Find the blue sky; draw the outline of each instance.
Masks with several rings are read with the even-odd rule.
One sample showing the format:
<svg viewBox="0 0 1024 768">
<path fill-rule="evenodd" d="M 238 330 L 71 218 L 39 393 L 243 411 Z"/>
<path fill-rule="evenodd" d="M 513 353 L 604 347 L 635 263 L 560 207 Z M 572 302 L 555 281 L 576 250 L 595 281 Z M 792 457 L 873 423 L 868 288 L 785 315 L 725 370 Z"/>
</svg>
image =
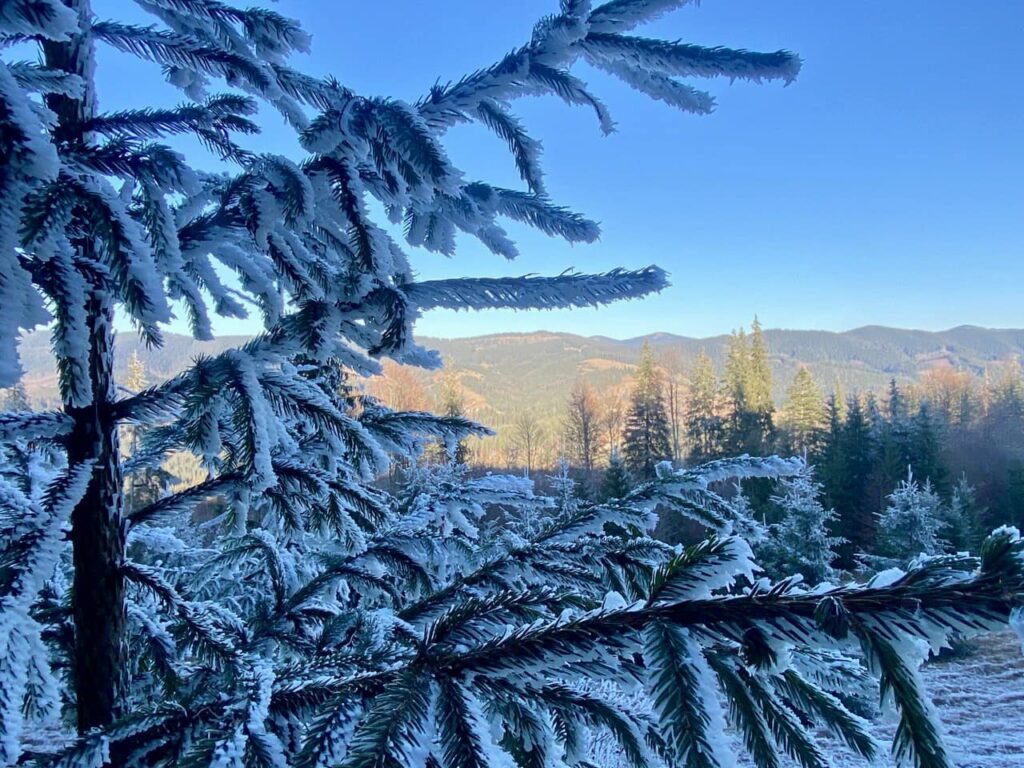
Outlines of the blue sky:
<svg viewBox="0 0 1024 768">
<path fill-rule="evenodd" d="M 620 131 L 603 138 L 592 115 L 547 98 L 520 101 L 514 108 L 544 145 L 549 191 L 554 198 L 602 222 L 601 241 L 576 247 L 510 226 L 524 255 L 508 264 L 465 238 L 455 259 L 417 252 L 414 260 L 421 277 L 539 273 L 659 264 L 671 273 L 673 285 L 660 296 L 594 311 L 459 314 L 433 311 L 419 323 L 419 334 L 447 336 L 542 329 L 625 337 L 658 331 L 700 336 L 724 333 L 758 315 L 766 326 L 842 330 L 869 323 L 938 330 L 963 323 L 1007 327 L 1024 327 L 1021 287 L 1024 282 L 1024 56 L 1024 3 L 1001 0 L 973 3 L 951 0 L 863 0 L 857 3 L 814 0 L 706 0 L 698 7 L 684 7 L 642 30 L 645 34 L 762 50 L 792 49 L 805 59 L 801 77 L 789 87 L 705 81 L 718 100 L 718 110 L 707 118 L 680 114 L 588 69 L 578 70 L 610 107 Z M 448 80 L 490 62 L 528 38 L 533 20 L 557 7 L 557 0 L 479 3 L 466 0 L 359 2 L 351 0 L 281 0 L 278 10 L 300 19 L 313 36 L 313 52 L 295 63 L 308 71 L 333 75 L 364 94 L 415 99 L 437 79 Z M 449 133 L 449 152 L 469 176 L 512 185 L 517 182 L 510 158 L 495 138 L 475 128 L 459 128 Z M 132 68 L 100 81 L 102 107 L 137 106 L 154 94 L 154 73 Z M 293 147 L 276 117 L 269 116 L 265 147 L 289 154 Z M 226 333 L 246 329 L 233 323 L 219 328 Z"/>
</svg>

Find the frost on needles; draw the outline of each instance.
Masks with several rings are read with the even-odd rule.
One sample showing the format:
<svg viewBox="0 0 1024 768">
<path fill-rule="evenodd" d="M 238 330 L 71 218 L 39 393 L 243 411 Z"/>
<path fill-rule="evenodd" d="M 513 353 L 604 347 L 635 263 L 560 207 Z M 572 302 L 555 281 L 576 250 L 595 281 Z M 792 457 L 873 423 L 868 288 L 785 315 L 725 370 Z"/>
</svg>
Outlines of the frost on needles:
<svg viewBox="0 0 1024 768">
<path fill-rule="evenodd" d="M 206 0 L 138 0 L 132 22 L 97 17 L 87 0 L 3 0 L 0 8 L 0 387 L 18 382 L 18 333 L 48 323 L 64 407 L 57 411 L 0 414 L 0 761 L 39 766 L 451 766 L 726 766 L 732 760 L 723 732 L 731 726 L 758 766 L 827 764 L 810 726 L 826 727 L 867 758 L 879 749 L 841 697 L 873 674 L 901 719 L 893 749 L 902 765 L 951 765 L 916 675 L 917 648 L 1004 625 L 1021 598 L 1024 544 L 1011 529 L 993 533 L 979 557 L 924 558 L 876 583 L 823 590 L 759 579 L 741 531 L 752 529 L 734 503 L 714 492 L 716 482 L 800 474 L 799 462 L 744 457 L 682 471 L 661 465 L 649 483 L 605 505 L 538 496 L 523 478 L 470 478 L 456 466 L 415 471 L 401 493 L 386 493 L 371 482 L 394 461 L 414 461 L 424 447 L 485 431 L 462 417 L 396 412 L 355 392 L 350 376 L 378 373 L 381 358 L 436 367 L 438 355 L 415 344 L 412 327 L 421 310 L 591 306 L 659 291 L 666 275 L 656 267 L 591 274 L 416 281 L 409 246 L 452 255 L 460 232 L 507 259 L 518 252 L 502 224 L 515 221 L 572 243 L 594 241 L 597 225 L 546 196 L 540 146 L 512 110 L 520 96 L 550 96 L 594 112 L 600 131 L 614 129 L 609 111 L 576 72 L 582 61 L 673 107 L 700 114 L 714 101 L 687 81 L 712 77 L 791 81 L 800 67 L 795 55 L 706 47 L 644 37 L 637 29 L 684 0 L 563 1 L 522 46 L 457 81 L 433 86 L 417 103 L 359 95 L 335 80 L 305 76 L 291 62 L 311 41 L 296 24 L 272 10 Z M 130 319 L 147 344 L 160 345 L 162 324 L 184 312 L 197 339 L 210 338 L 213 318 L 254 316 L 264 331 L 247 344 L 195 362 L 173 380 L 128 393 L 113 379 L 114 312 Z M 93 51 L 101 45 L 152 67 L 182 92 L 181 103 L 104 113 Z M 478 122 L 506 147 L 523 183 L 512 190 L 469 177 L 451 163 L 442 141 L 449 126 Z M 206 480 L 125 509 L 125 484 L 185 452 L 205 467 Z M 287 158 L 247 149 L 261 106 L 277 111 L 297 136 L 303 156 Z M 650 536 L 658 507 L 675 509 L 708 527 L 708 540 L 687 549 L 670 548 Z M 208 152 L 187 158 L 163 142 L 183 134 Z M 133 428 L 134 451 L 122 457 L 117 431 Z M 211 497 L 223 506 L 213 519 L 196 512 Z"/>
</svg>

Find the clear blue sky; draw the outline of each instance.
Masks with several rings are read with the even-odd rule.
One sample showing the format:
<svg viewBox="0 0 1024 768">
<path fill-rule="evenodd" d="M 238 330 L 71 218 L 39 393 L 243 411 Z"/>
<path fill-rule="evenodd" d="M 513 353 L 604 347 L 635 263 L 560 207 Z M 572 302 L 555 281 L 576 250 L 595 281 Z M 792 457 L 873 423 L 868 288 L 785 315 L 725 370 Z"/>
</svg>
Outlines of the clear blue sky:
<svg viewBox="0 0 1024 768">
<path fill-rule="evenodd" d="M 1013 0 L 864 0 L 856 3 L 813 0 L 705 0 L 700 7 L 684 7 L 641 31 L 651 35 L 762 50 L 792 49 L 805 59 L 801 77 L 789 87 L 705 81 L 718 100 L 718 110 L 706 118 L 677 113 L 591 70 L 580 70 L 618 119 L 619 133 L 603 138 L 591 114 L 546 98 L 520 101 L 514 109 L 543 143 L 551 196 L 603 223 L 600 243 L 575 247 L 511 226 L 524 256 L 507 264 L 464 237 L 455 260 L 420 252 L 414 258 L 421 277 L 539 273 L 659 264 L 671 273 L 673 286 L 658 297 L 595 311 L 459 314 L 435 311 L 420 321 L 419 334 L 444 336 L 543 329 L 626 337 L 657 331 L 703 336 L 726 332 L 758 314 L 765 326 L 843 330 L 868 323 L 934 329 L 964 324 L 1024 327 L 1024 88 L 1024 3 Z M 362 93 L 415 99 L 437 79 L 448 80 L 490 62 L 528 38 L 533 20 L 557 7 L 557 0 L 480 3 L 461 0 L 358 2 L 351 0 L 282 0 L 276 8 L 301 20 L 313 36 L 313 52 L 295 63 L 313 73 L 330 73 Z M 449 152 L 471 177 L 516 184 L 511 161 L 495 138 L 475 128 L 459 128 L 449 134 Z M 108 68 L 100 99 L 105 108 L 139 104 L 143 81 L 149 90 L 153 74 L 121 69 L 112 85 Z M 292 147 L 272 115 L 265 146 L 288 153 Z"/>
</svg>

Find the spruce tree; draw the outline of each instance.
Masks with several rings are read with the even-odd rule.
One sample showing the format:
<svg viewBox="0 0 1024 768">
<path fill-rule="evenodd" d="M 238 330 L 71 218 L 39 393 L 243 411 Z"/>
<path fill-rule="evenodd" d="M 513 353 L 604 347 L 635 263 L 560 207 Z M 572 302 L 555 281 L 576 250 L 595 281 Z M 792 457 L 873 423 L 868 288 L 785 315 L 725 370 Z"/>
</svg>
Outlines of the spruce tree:
<svg viewBox="0 0 1024 768">
<path fill-rule="evenodd" d="M 686 413 L 686 431 L 689 448 L 689 457 L 692 463 L 706 461 L 720 456 L 723 424 L 719 409 L 719 387 L 713 363 L 705 348 L 701 348 L 688 377 Z"/>
<path fill-rule="evenodd" d="M 844 419 L 844 408 L 843 410 L 837 396 L 834 392 L 827 398 L 825 406 L 825 421 L 821 444 L 815 455 L 815 462 L 816 466 L 828 465 L 830 480 L 834 475 L 837 479 L 839 474 L 838 468 L 842 460 L 838 453 L 841 446 L 841 432 Z M 828 482 L 823 481 L 824 485 L 828 488 Z"/>
<path fill-rule="evenodd" d="M 618 451 L 612 451 L 608 466 L 605 472 L 600 494 L 604 500 L 610 500 L 623 498 L 631 491 L 633 486 L 626 465 Z"/>
<path fill-rule="evenodd" d="M 846 410 L 847 398 L 842 380 L 837 377 L 834 382 L 833 389 L 833 396 L 838 407 L 838 412 L 841 420 L 844 420 L 846 415 Z"/>
<path fill-rule="evenodd" d="M 128 474 L 126 481 L 125 502 L 125 513 L 129 516 L 136 510 L 158 500 L 172 480 L 171 474 L 164 470 L 163 466 L 142 469 Z M 122 389 L 131 395 L 136 395 L 145 390 L 150 383 L 146 368 L 136 349 L 128 358 L 127 370 Z M 120 426 L 120 435 L 119 446 L 126 461 L 130 461 L 137 455 L 147 430 L 146 425 L 141 423 L 125 423 Z"/>
<path fill-rule="evenodd" d="M 751 325 L 750 346 L 749 381 L 747 385 L 747 397 L 748 407 L 768 420 L 768 428 L 770 428 L 770 421 L 774 408 L 772 397 L 772 377 L 767 346 L 759 319 L 755 316 Z"/>
<path fill-rule="evenodd" d="M 730 413 L 725 434 L 726 449 L 733 455 L 748 454 L 761 454 L 770 451 L 774 435 L 771 371 L 762 330 L 759 321 L 755 316 L 750 337 L 742 328 L 731 336 L 728 349 L 725 377 L 725 387 L 729 399 Z"/>
<path fill-rule="evenodd" d="M 821 480 L 825 489 L 826 504 L 835 510 L 839 518 L 839 533 L 845 541 L 841 549 L 844 567 L 852 567 L 855 554 L 870 551 L 874 547 L 877 507 L 873 507 L 869 491 L 874 466 L 875 444 L 859 398 L 851 397 L 847 399 L 845 420 L 839 421 L 838 405 L 833 397 L 830 401 L 829 413 L 830 423 L 828 437 L 821 461 Z"/>
<path fill-rule="evenodd" d="M 805 366 L 801 366 L 795 375 L 792 383 L 787 392 L 783 413 L 783 422 L 791 449 L 799 454 L 812 454 L 816 451 L 825 423 L 826 411 L 823 393 L 810 372 Z"/>
<path fill-rule="evenodd" d="M 396 460 L 414 462 L 428 443 L 485 432 L 463 418 L 394 411 L 360 393 L 353 376 L 377 372 L 382 358 L 430 367 L 440 360 L 413 340 L 414 320 L 426 309 L 545 308 L 599 304 L 661 288 L 665 276 L 656 268 L 591 276 L 417 280 L 404 244 L 450 254 L 461 231 L 504 257 L 516 251 L 499 222 L 509 218 L 572 241 L 593 241 L 597 226 L 546 197 L 537 143 L 510 110 L 517 97 L 549 94 L 594 111 L 605 131 L 613 126 L 605 107 L 570 69 L 581 60 L 683 110 L 708 112 L 714 100 L 680 78 L 793 79 L 800 64 L 796 56 L 671 43 L 630 33 L 681 2 L 614 0 L 601 4 L 563 0 L 524 43 L 492 65 L 430 90 L 415 103 L 361 96 L 337 81 L 292 70 L 290 55 L 310 42 L 298 25 L 273 11 L 208 0 L 144 0 L 137 8 L 153 25 L 98 19 L 87 0 L 30 0 L 0 7 L 0 308 L 0 387 L 18 380 L 17 329 L 50 323 L 63 400 L 61 411 L 0 415 L 0 761 L 40 766 L 439 766 L 450 768 L 595 762 L 594 745 L 603 733 L 632 765 L 729 763 L 725 711 L 759 766 L 775 766 L 786 753 L 808 766 L 825 764 L 806 724 L 817 718 L 867 758 L 878 752 L 870 736 L 834 695 L 847 665 L 819 648 L 862 649 L 900 713 L 894 750 L 917 765 L 950 765 L 904 646 L 1003 625 L 1024 594 L 1023 541 L 1006 529 L 989 538 L 980 560 L 927 561 L 881 586 L 810 594 L 788 583 L 755 586 L 749 546 L 732 534 L 737 512 L 711 485 L 794 473 L 792 462 L 743 458 L 664 473 L 611 504 L 557 504 L 520 477 L 470 477 L 460 465 L 418 467 L 393 495 L 372 483 Z M 155 346 L 172 311 L 184 311 L 200 339 L 212 335 L 212 315 L 240 316 L 255 306 L 264 330 L 248 343 L 196 362 L 171 380 L 122 397 L 113 376 L 115 311 L 131 322 Z M 99 111 L 97 44 L 153 64 L 183 93 L 183 104 L 111 113 Z M 525 188 L 512 190 L 472 179 L 453 165 L 441 143 L 448 127 L 477 121 L 508 146 Z M 124 515 L 123 480 L 181 450 L 203 461 L 205 480 Z M 679 551 L 651 538 L 659 504 L 679 509 L 715 532 L 693 547 Z M 295 159 L 252 153 L 247 138 L 270 109 L 282 115 L 303 150 Z M 147 425 L 136 455 L 121 456 L 116 434 L 125 422 Z M 215 154 L 187 160 L 162 140 L 187 133 Z M 404 229 L 401 244 L 372 218 L 381 209 Z M 213 519 L 198 512 L 213 497 L 222 509 Z M 14 61 L 31 47 L 39 59 Z"/>
<path fill-rule="evenodd" d="M 657 269 L 606 275 L 524 279 L 415 281 L 407 255 L 370 217 L 367 202 L 375 200 L 404 225 L 409 244 L 450 254 L 456 230 L 464 231 L 507 258 L 516 250 L 498 221 L 519 220 L 572 241 L 594 240 L 596 225 L 548 200 L 539 169 L 539 147 L 509 110 L 509 99 L 544 92 L 595 108 L 602 126 L 611 130 L 607 112 L 567 68 L 580 56 L 634 79 L 656 63 L 634 61 L 635 40 L 615 37 L 588 42 L 590 12 L 576 6 L 546 21 L 528 45 L 465 80 L 434 88 L 416 104 L 361 96 L 334 80 L 311 77 L 289 67 L 291 53 L 307 49 L 310 37 L 293 22 L 266 8 L 242 9 L 213 0 L 157 0 L 141 4 L 154 27 L 95 18 L 88 0 L 44 0 L 9 5 L 0 16 L 0 36 L 15 57 L 33 45 L 40 61 L 5 59 L 0 74 L 3 153 L 0 306 L 4 307 L 0 346 L 0 386 L 18 379 L 17 330 L 51 321 L 64 411 L 53 415 L 46 435 L 66 445 L 69 477 L 93 468 L 71 515 L 75 688 L 79 728 L 109 725 L 124 710 L 127 694 L 124 472 L 141 466 L 122 462 L 116 434 L 119 423 L 185 414 L 181 429 L 158 433 L 168 445 L 205 455 L 216 482 L 236 488 L 239 501 L 275 487 L 275 447 L 289 442 L 273 418 L 303 412 L 344 434 L 356 425 L 323 399 L 310 372 L 327 361 L 366 373 L 377 371 L 380 356 L 432 366 L 437 358 L 411 341 L 411 326 L 418 313 L 432 307 L 551 306 L 588 305 L 649 292 L 665 283 Z M 267 330 L 252 343 L 200 363 L 158 390 L 119 400 L 113 375 L 115 310 L 130 320 L 148 345 L 161 344 L 161 325 L 171 319 L 172 307 L 186 314 L 198 339 L 211 337 L 211 314 L 239 317 L 256 306 Z M 94 49 L 101 45 L 156 66 L 186 98 L 180 105 L 101 113 Z M 468 120 L 485 125 L 509 146 L 527 190 L 510 190 L 465 178 L 449 160 L 439 140 L 452 124 Z M 306 154 L 297 161 L 244 148 L 261 105 L 282 115 Z M 226 163 L 235 170 L 213 175 L 161 142 L 173 135 L 191 135 L 212 152 L 206 164 Z M 658 95 L 685 89 L 669 77 L 652 75 L 644 91 Z"/>
<path fill-rule="evenodd" d="M 889 383 L 884 412 L 879 413 L 875 426 L 875 441 L 880 455 L 882 482 L 887 487 L 891 487 L 905 476 L 907 466 L 913 464 L 911 440 L 911 429 L 907 399 L 904 392 L 893 377 Z"/>
<path fill-rule="evenodd" d="M 988 385 L 985 389 L 986 409 L 980 425 L 980 440 L 973 448 L 973 453 L 982 459 L 984 481 L 990 484 L 989 515 L 993 519 L 1024 527 L 1024 373 L 1019 359 L 1013 359 L 1001 367 L 996 375 L 988 376 Z M 996 453 L 991 450 L 993 446 L 1001 446 L 1002 450 Z"/>
<path fill-rule="evenodd" d="M 748 405 L 748 387 L 751 375 L 751 369 L 750 350 L 745 329 L 741 328 L 732 333 L 728 341 L 724 377 L 724 389 L 729 399 L 732 410 L 735 413 L 746 409 Z"/>
<path fill-rule="evenodd" d="M 943 454 L 941 428 L 928 400 L 924 399 L 920 403 L 909 427 L 909 444 L 910 464 L 918 475 L 928 480 L 940 495 L 949 498 L 950 488 L 949 474 Z"/>
<path fill-rule="evenodd" d="M 759 561 L 771 576 L 778 579 L 795 574 L 801 574 L 806 582 L 813 585 L 837 580 L 837 571 L 832 567 L 837 558 L 836 548 L 843 540 L 831 534 L 837 516 L 833 510 L 825 509 L 820 500 L 823 490 L 821 484 L 815 481 L 812 469 L 808 466 L 796 476 L 783 479 L 776 494 L 770 500 L 779 510 L 780 521 L 769 526 L 767 538 L 756 549 Z"/>
<path fill-rule="evenodd" d="M 2 411 L 11 412 L 21 412 L 30 411 L 31 407 L 26 390 L 23 383 L 19 380 L 12 386 L 4 390 L 2 402 Z"/>
<path fill-rule="evenodd" d="M 977 507 L 976 490 L 965 475 L 961 475 L 953 489 L 949 504 L 946 508 L 943 533 L 945 537 L 956 551 L 975 550 L 979 541 L 978 534 L 981 529 L 980 520 L 982 516 Z"/>
<path fill-rule="evenodd" d="M 890 378 L 888 386 L 888 396 L 886 400 L 886 413 L 889 423 L 895 428 L 900 429 L 904 429 L 909 413 L 906 394 L 900 388 L 895 378 Z"/>
<path fill-rule="evenodd" d="M 463 393 L 457 375 L 449 369 L 441 378 L 437 412 L 450 419 L 463 419 L 466 415 L 466 411 Z M 471 454 L 465 438 L 440 442 L 439 446 L 443 456 L 443 460 L 458 465 L 468 464 Z"/>
<path fill-rule="evenodd" d="M 906 479 L 902 480 L 888 497 L 888 504 L 879 519 L 877 551 L 883 564 L 901 564 L 918 555 L 938 555 L 949 549 L 949 544 L 942 536 L 948 514 L 939 496 L 927 479 L 922 486 L 914 479 L 912 471 L 908 470 Z"/>
<path fill-rule="evenodd" d="M 642 348 L 639 363 L 635 373 L 629 408 L 626 417 L 623 439 L 623 456 L 627 467 L 636 479 L 650 479 L 654 477 L 655 467 L 659 462 L 671 459 L 672 453 L 668 420 L 664 404 L 662 382 L 650 345 L 645 341 Z"/>
</svg>

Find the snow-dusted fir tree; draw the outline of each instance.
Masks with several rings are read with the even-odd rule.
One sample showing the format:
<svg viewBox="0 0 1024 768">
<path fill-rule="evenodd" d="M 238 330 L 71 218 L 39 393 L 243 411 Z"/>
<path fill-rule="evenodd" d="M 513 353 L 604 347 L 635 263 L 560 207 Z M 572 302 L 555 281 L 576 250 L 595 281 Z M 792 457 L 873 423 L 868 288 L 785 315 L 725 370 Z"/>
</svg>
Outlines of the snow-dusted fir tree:
<svg viewBox="0 0 1024 768">
<path fill-rule="evenodd" d="M 777 494 L 770 499 L 782 515 L 780 521 L 769 526 L 767 537 L 757 548 L 758 561 L 772 577 L 780 579 L 797 574 L 802 575 L 807 583 L 812 585 L 837 581 L 837 574 L 832 565 L 837 556 L 835 549 L 843 540 L 830 534 L 836 515 L 832 509 L 825 509 L 820 500 L 823 490 L 821 484 L 814 480 L 812 467 L 806 466 L 797 476 L 782 479 Z"/>
<path fill-rule="evenodd" d="M 963 473 L 954 486 L 949 503 L 944 510 L 942 534 L 957 551 L 974 550 L 979 528 L 979 513 L 977 506 L 976 489 L 968 480 L 967 476 Z"/>
<path fill-rule="evenodd" d="M 923 485 L 914 480 L 912 472 L 908 469 L 907 478 L 899 483 L 888 497 L 888 505 L 879 517 L 878 532 L 878 555 L 895 563 L 901 563 L 920 554 L 936 555 L 946 551 L 950 547 L 943 536 L 948 513 L 942 500 L 927 479 Z"/>
<path fill-rule="evenodd" d="M 856 672 L 827 649 L 860 647 L 902 717 L 894 746 L 902 763 L 949 764 L 905 649 L 908 638 L 932 641 L 1002 625 L 1022 594 L 1022 541 L 1010 530 L 991 536 L 980 557 L 918 562 L 904 578 L 822 594 L 754 581 L 748 545 L 732 535 L 737 510 L 711 488 L 718 482 L 793 473 L 792 463 L 744 458 L 681 471 L 666 469 L 621 500 L 568 507 L 536 496 L 525 478 L 468 478 L 465 468 L 446 464 L 415 473 L 396 496 L 371 485 L 393 457 L 413 458 L 428 444 L 482 431 L 462 418 L 395 412 L 354 394 L 348 376 L 379 371 L 379 358 L 435 366 L 438 357 L 413 342 L 412 325 L 422 309 L 580 306 L 641 295 L 665 285 L 659 269 L 550 277 L 417 281 L 404 245 L 450 253 L 458 231 L 475 237 L 500 256 L 516 255 L 500 221 L 510 218 L 573 242 L 594 240 L 598 227 L 546 197 L 537 143 L 510 110 L 514 98 L 548 94 L 595 111 L 603 131 L 613 128 L 607 110 L 571 69 L 583 61 L 672 106 L 702 114 L 714 103 L 680 78 L 792 79 L 800 64 L 793 55 L 703 47 L 639 37 L 636 28 L 686 0 L 566 0 L 535 26 L 531 39 L 490 66 L 431 89 L 415 104 L 366 96 L 291 68 L 291 54 L 310 42 L 297 25 L 273 11 L 210 0 L 139 0 L 131 19 L 148 14 L 151 24 L 98 18 L 87 0 L 10 0 L 0 8 L 0 387 L 18 380 L 18 330 L 49 322 L 64 409 L 0 415 L 0 757 L 4 763 L 71 766 L 530 766 L 578 764 L 613 749 L 629 765 L 719 766 L 730 759 L 721 732 L 729 720 L 758 764 L 773 767 L 784 752 L 810 767 L 826 762 L 804 726 L 817 720 L 869 756 L 876 747 L 834 695 Z M 112 375 L 115 311 L 129 319 L 152 346 L 172 313 L 184 312 L 198 338 L 211 335 L 211 315 L 240 316 L 254 309 L 264 333 L 142 392 L 121 396 Z M 156 66 L 183 95 L 182 104 L 104 113 L 94 52 L 100 44 Z M 441 140 L 449 126 L 478 121 L 508 146 L 524 184 L 515 191 L 469 178 L 450 162 Z M 176 451 L 199 457 L 209 477 L 124 514 L 124 477 L 156 467 Z M 260 108 L 276 110 L 293 129 L 305 154 L 293 158 L 256 154 L 245 146 Z M 678 551 L 649 538 L 658 505 L 672 505 L 716 532 L 704 543 Z M 161 141 L 179 133 L 193 136 L 213 154 L 186 159 Z M 148 427 L 134 454 L 122 459 L 116 432 L 134 422 Z M 403 245 L 369 214 L 378 208 L 405 228 Z M 234 170 L 207 173 L 216 159 Z"/>
</svg>

